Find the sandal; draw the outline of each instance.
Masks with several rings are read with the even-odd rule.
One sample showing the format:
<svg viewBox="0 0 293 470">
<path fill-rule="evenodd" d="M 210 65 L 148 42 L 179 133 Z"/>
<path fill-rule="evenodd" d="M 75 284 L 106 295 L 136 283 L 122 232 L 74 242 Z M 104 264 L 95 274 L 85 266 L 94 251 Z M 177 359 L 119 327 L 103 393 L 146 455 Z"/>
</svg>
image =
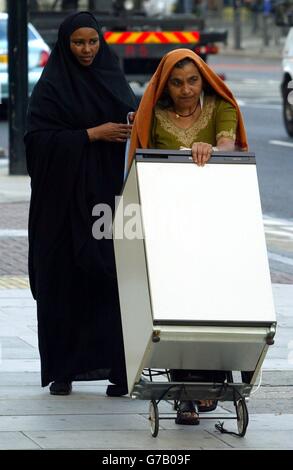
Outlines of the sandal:
<svg viewBox="0 0 293 470">
<path fill-rule="evenodd" d="M 207 402 L 203 401 L 199 404 L 198 405 L 198 411 L 201 412 L 209 412 L 215 410 L 217 408 L 218 400 L 210 400 L 211 402 L 211 404 L 209 405 L 204 404 Z"/>
<path fill-rule="evenodd" d="M 193 401 L 181 401 L 178 408 L 177 412 L 177 416 L 175 420 L 176 425 L 177 424 L 186 425 L 198 425 L 200 422 L 199 416 L 197 411 L 197 407 Z"/>
</svg>

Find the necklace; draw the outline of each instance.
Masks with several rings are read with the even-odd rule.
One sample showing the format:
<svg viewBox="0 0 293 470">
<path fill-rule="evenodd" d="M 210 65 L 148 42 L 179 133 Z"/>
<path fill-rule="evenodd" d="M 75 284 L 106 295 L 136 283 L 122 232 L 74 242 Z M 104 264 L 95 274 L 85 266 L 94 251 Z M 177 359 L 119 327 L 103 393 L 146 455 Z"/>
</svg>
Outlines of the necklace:
<svg viewBox="0 0 293 470">
<path fill-rule="evenodd" d="M 199 101 L 198 101 L 196 106 L 192 112 L 186 115 L 183 115 L 177 112 L 176 111 L 174 107 L 174 110 L 176 119 L 180 118 L 178 117 L 186 118 L 184 117 L 189 117 L 194 114 L 197 109 L 198 105 L 199 105 Z"/>
</svg>

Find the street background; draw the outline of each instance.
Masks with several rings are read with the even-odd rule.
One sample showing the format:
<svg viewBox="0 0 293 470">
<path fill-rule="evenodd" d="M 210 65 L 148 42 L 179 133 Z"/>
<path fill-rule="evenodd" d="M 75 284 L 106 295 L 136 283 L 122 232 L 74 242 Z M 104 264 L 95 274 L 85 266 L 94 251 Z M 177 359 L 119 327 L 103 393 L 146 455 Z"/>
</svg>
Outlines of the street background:
<svg viewBox="0 0 293 470">
<path fill-rule="evenodd" d="M 37 341 L 36 307 L 29 290 L 27 271 L 27 224 L 30 192 L 28 176 L 8 176 L 8 137 L 5 116 L 0 121 L 0 145 L 2 152 L 0 159 L 0 398 L 0 449 L 293 449 L 293 192 L 292 178 L 293 170 L 293 140 L 286 135 L 282 119 L 280 87 L 281 75 L 281 53 L 285 36 L 270 18 L 269 39 L 264 36 L 260 15 L 257 27 L 248 15 L 243 18 L 241 48 L 235 48 L 235 42 L 232 9 L 228 9 L 220 16 L 210 15 L 207 26 L 229 28 L 229 39 L 227 45 L 221 47 L 219 54 L 210 58 L 209 63 L 219 73 L 224 74 L 241 107 L 247 128 L 250 149 L 256 156 L 264 224 L 278 325 L 275 345 L 271 347 L 264 364 L 261 387 L 249 400 L 250 423 L 244 439 L 218 433 L 212 420 L 202 421 L 199 427 L 177 427 L 172 420 L 162 422 L 158 439 L 153 439 L 148 431 L 148 402 L 132 400 L 127 397 L 109 398 L 105 396 L 107 382 L 86 382 L 73 385 L 73 394 L 67 398 L 50 396 L 47 388 L 41 390 Z M 234 411 L 231 403 L 221 403 L 218 413 L 228 416 Z M 162 402 L 159 413 L 172 412 L 170 405 Z M 228 420 L 225 427 L 236 432 L 236 423 Z"/>
</svg>

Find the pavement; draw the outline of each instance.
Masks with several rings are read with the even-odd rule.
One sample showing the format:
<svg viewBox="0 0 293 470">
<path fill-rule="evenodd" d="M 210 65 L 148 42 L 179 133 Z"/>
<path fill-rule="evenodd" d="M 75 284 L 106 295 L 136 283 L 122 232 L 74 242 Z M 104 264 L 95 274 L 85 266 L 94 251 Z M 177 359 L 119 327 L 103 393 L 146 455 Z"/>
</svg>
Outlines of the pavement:
<svg viewBox="0 0 293 470">
<path fill-rule="evenodd" d="M 160 421 L 160 430 L 157 438 L 151 437 L 148 418 L 148 401 L 134 400 L 129 397 L 110 398 L 105 395 L 107 382 L 81 382 L 73 384 L 73 392 L 70 396 L 58 397 L 49 395 L 48 388 L 42 389 L 40 385 L 40 367 L 37 338 L 36 306 L 28 288 L 27 267 L 27 230 L 28 204 L 30 192 L 29 178 L 25 176 L 7 176 L 7 171 L 3 165 L 0 169 L 0 208 L 1 212 L 0 229 L 0 443 L 0 449 L 72 449 L 99 449 L 106 453 L 109 449 L 133 452 L 137 450 L 173 450 L 224 449 L 293 449 L 293 274 L 276 270 L 275 265 L 271 264 L 272 285 L 278 324 L 275 345 L 270 348 L 263 366 L 261 387 L 250 397 L 248 404 L 250 422 L 245 438 L 240 438 L 227 434 L 222 434 L 214 428 L 219 415 L 224 417 L 225 427 L 231 431 L 237 431 L 236 421 L 227 419 L 236 415 L 232 402 L 221 403 L 216 412 L 208 413 L 216 419 L 201 420 L 200 426 L 192 427 L 175 425 L 174 413 L 169 403 L 161 402 L 159 406 L 160 417 L 172 416 L 172 419 Z M 276 243 L 274 233 L 280 233 L 280 226 L 273 219 L 264 220 L 268 243 Z M 287 223 L 284 234 L 293 240 L 293 224 Z"/>
<path fill-rule="evenodd" d="M 275 25 L 273 17 L 267 18 L 267 35 L 264 29 L 264 20 L 261 14 L 259 17 L 258 26 L 256 30 L 250 18 L 242 18 L 240 29 L 236 30 L 233 18 L 224 13 L 220 19 L 218 15 L 212 14 L 207 17 L 206 24 L 207 28 L 211 30 L 223 29 L 228 31 L 228 36 L 227 45 L 219 44 L 219 54 L 223 55 L 252 58 L 258 57 L 261 59 L 281 59 L 286 36 L 288 28 L 283 28 Z"/>
</svg>

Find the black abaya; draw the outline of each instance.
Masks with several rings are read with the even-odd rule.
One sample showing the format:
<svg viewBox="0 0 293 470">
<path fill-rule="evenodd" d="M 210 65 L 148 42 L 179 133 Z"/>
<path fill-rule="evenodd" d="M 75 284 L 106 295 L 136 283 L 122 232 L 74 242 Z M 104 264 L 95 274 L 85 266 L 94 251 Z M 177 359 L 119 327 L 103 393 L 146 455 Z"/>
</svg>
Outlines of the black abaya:
<svg viewBox="0 0 293 470">
<path fill-rule="evenodd" d="M 108 122 L 126 122 L 127 113 L 136 108 L 136 100 L 121 71 L 116 58 L 100 35 L 100 48 L 92 66 L 84 67 L 77 62 L 70 50 L 69 38 L 73 31 L 81 27 L 90 27 L 99 31 L 96 21 L 90 13 L 82 12 L 70 16 L 64 21 L 59 30 L 58 40 L 41 77 L 33 92 L 29 106 L 25 140 L 28 171 L 31 177 L 31 199 L 29 221 L 29 274 L 32 293 L 37 302 L 39 346 L 41 361 L 42 387 L 53 381 L 109 379 L 114 383 L 125 383 L 124 356 L 116 273 L 112 239 L 95 240 L 92 235 L 92 226 L 95 220 L 92 216 L 93 207 L 98 203 L 108 204 L 114 212 L 114 199 L 120 192 L 122 186 L 125 144 L 100 141 L 90 143 L 86 129 Z"/>
</svg>

